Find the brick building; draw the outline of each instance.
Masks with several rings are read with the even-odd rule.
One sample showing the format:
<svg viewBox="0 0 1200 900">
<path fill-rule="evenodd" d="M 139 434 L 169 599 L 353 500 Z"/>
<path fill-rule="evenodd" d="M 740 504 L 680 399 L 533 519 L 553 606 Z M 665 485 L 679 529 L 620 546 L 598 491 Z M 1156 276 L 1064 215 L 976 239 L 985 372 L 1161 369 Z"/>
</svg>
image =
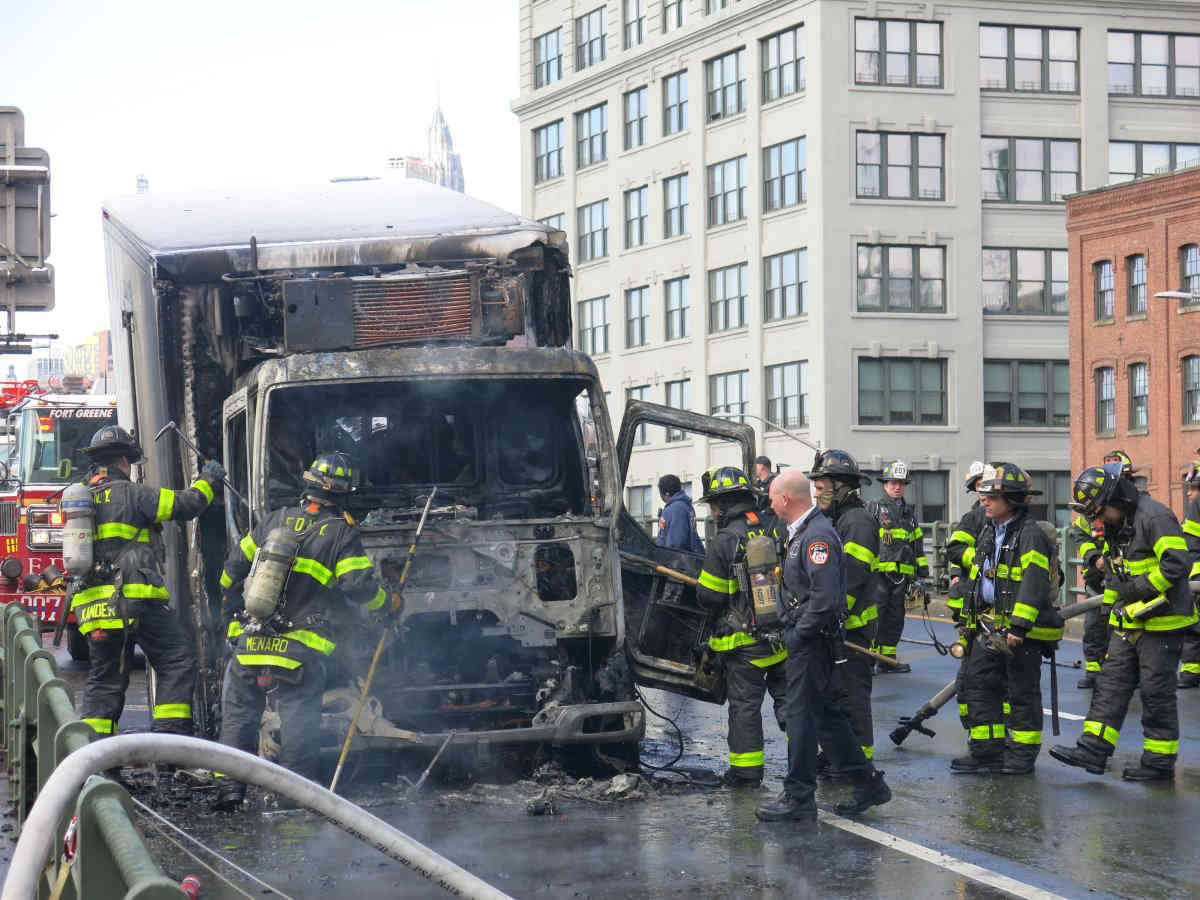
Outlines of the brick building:
<svg viewBox="0 0 1200 900">
<path fill-rule="evenodd" d="M 1071 449 L 1072 472 L 1099 463 L 1106 451 L 1118 446 L 1130 454 L 1149 492 L 1182 515 L 1185 506 L 1180 474 L 1200 445 L 1200 166 L 1072 195 L 1066 200 L 1069 256 L 1069 330 L 1072 428 Z M 1193 300 L 1154 298 L 1162 290 L 1191 292 Z"/>
</svg>

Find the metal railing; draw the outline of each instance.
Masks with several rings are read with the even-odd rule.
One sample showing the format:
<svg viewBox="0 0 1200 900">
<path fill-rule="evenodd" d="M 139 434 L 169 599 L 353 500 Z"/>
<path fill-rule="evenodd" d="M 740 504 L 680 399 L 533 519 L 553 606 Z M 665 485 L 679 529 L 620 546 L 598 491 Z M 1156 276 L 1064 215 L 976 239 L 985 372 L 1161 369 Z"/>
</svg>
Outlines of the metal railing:
<svg viewBox="0 0 1200 900">
<path fill-rule="evenodd" d="M 70 685 L 59 677 L 52 655 L 41 646 L 37 621 L 19 604 L 11 603 L 0 609 L 0 666 L 3 670 L 3 740 L 18 831 L 24 826 L 34 800 L 56 767 L 71 753 L 88 745 L 97 734 L 77 716 Z M 187 896 L 180 887 L 161 873 L 144 844 L 129 814 L 131 802 L 125 791 L 113 782 L 98 777 L 90 780 L 78 797 L 74 819 L 66 817 L 57 824 L 53 846 L 58 848 L 49 860 L 40 896 L 47 896 L 67 865 L 69 873 L 60 895 L 65 900 L 84 896 L 81 889 L 86 877 L 88 897 L 116 897 L 145 900 Z M 69 829 L 74 835 L 72 856 L 63 855 L 62 847 Z"/>
</svg>

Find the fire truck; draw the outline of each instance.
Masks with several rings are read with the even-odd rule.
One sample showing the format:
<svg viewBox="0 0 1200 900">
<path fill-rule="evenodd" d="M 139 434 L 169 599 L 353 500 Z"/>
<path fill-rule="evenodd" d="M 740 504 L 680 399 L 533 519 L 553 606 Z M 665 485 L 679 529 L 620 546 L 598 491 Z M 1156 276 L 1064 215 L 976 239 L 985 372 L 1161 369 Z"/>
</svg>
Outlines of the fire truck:
<svg viewBox="0 0 1200 900">
<path fill-rule="evenodd" d="M 54 630 L 64 598 L 62 547 L 62 519 L 57 500 L 63 488 L 82 477 L 87 462 L 81 451 L 100 427 L 117 422 L 117 406 L 115 396 L 74 393 L 37 393 L 31 388 L 8 409 L 7 424 L 14 441 L 6 447 L 0 470 L 0 576 L 0 603 L 21 602 L 41 622 L 43 631 Z M 72 621 L 68 618 L 68 649 L 75 660 L 87 659 L 88 647 Z"/>
</svg>

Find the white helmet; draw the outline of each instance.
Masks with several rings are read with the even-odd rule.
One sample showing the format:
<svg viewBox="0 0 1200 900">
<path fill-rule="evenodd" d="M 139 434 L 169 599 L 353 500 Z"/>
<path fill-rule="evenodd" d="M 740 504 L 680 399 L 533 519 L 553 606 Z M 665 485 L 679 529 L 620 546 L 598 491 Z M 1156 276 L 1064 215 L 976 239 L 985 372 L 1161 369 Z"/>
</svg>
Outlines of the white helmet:
<svg viewBox="0 0 1200 900">
<path fill-rule="evenodd" d="M 965 483 L 965 487 L 967 491 L 973 490 L 975 485 L 984 473 L 985 469 L 984 461 L 974 460 L 968 468 Z"/>
</svg>

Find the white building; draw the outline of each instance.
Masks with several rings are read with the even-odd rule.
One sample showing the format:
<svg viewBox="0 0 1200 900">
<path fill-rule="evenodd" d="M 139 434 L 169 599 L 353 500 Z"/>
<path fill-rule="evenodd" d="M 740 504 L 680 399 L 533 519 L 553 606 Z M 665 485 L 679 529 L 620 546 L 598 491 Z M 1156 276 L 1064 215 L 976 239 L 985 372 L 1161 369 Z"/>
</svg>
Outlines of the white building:
<svg viewBox="0 0 1200 900">
<path fill-rule="evenodd" d="M 1200 152 L 1200 3 L 1163 0 L 1140 2 L 878 2 L 870 0 L 521 0 L 521 94 L 512 106 L 522 124 L 524 214 L 565 227 L 574 251 L 577 344 L 596 357 L 618 423 L 627 396 L 772 420 L 819 446 L 848 448 L 867 469 L 898 455 L 916 472 L 910 493 L 924 520 L 957 516 L 967 505 L 961 482 L 972 459 L 1011 460 L 1032 471 L 1047 504 L 1064 517 L 1069 483 L 1068 397 L 1085 376 L 1068 371 L 1066 236 L 1062 195 L 1199 156 Z M 672 471 L 695 484 L 705 467 L 732 459 L 727 446 L 704 440 L 669 441 L 653 429 L 631 462 L 627 502 L 636 514 L 653 514 L 657 475 Z M 761 451 L 779 463 L 809 467 L 812 451 L 754 419 Z"/>
</svg>

